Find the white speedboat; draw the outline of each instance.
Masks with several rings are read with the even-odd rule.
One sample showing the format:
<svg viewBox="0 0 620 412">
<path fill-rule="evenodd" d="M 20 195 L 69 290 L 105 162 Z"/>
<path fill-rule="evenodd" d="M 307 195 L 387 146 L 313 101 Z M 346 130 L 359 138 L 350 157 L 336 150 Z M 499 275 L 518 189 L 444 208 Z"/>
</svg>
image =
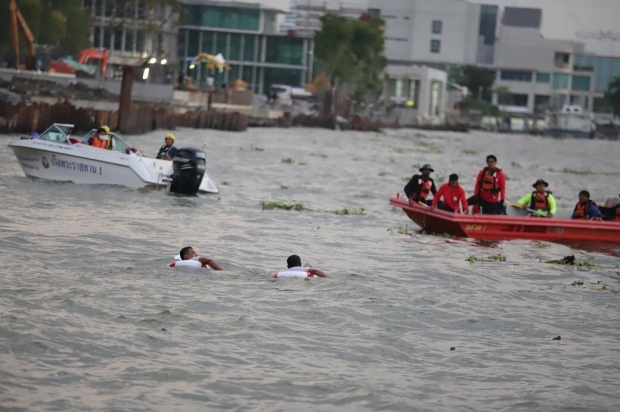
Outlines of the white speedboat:
<svg viewBox="0 0 620 412">
<path fill-rule="evenodd" d="M 70 181 L 80 184 L 106 184 L 127 186 L 132 188 L 153 187 L 166 187 L 171 191 L 177 193 L 195 194 L 196 192 L 219 193 L 205 166 L 206 157 L 203 151 L 191 148 L 179 149 L 173 160 L 162 160 L 144 156 L 132 150 L 130 145 L 118 135 L 111 133 L 109 138 L 113 139 L 115 150 L 107 150 L 87 145 L 88 138 L 96 131 L 92 131 L 83 138 L 76 138 L 70 135 L 74 126 L 67 124 L 54 124 L 39 136 L 23 137 L 12 141 L 9 145 L 14 152 L 26 176 L 58 181 Z"/>
</svg>

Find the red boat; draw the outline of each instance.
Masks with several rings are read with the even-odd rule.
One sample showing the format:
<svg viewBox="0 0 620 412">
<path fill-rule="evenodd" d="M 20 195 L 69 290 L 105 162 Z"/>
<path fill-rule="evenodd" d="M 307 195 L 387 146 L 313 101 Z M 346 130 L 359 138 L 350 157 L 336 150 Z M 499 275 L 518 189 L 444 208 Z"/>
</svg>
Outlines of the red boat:
<svg viewBox="0 0 620 412">
<path fill-rule="evenodd" d="M 560 242 L 584 241 L 607 242 L 620 242 L 620 223 L 611 221 L 577 220 L 563 217 L 541 218 L 522 216 L 467 214 L 452 213 L 436 209 L 432 210 L 426 205 L 419 204 L 409 205 L 407 199 L 398 196 L 390 198 L 389 204 L 402 209 L 408 216 L 413 221 L 427 232 L 439 234 L 445 233 L 450 235 L 477 239 L 494 240 L 526 239 L 543 241 Z M 527 213 L 515 208 L 511 213 Z"/>
</svg>

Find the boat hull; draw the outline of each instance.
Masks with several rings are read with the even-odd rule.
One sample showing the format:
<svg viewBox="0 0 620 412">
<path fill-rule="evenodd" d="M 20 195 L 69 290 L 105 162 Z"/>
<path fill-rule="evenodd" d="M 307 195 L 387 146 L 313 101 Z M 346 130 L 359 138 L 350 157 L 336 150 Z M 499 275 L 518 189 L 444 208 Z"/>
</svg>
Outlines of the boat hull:
<svg viewBox="0 0 620 412">
<path fill-rule="evenodd" d="M 403 209 L 409 218 L 427 232 L 438 233 L 445 233 L 450 235 L 478 239 L 497 240 L 524 239 L 555 242 L 574 242 L 583 241 L 606 242 L 620 242 L 620 223 L 604 221 L 578 220 L 563 218 L 544 218 L 513 216 L 455 214 L 435 209 L 431 211 L 428 207 L 416 204 L 410 206 L 407 201 L 398 197 L 392 197 L 389 203 L 394 206 Z"/>
<path fill-rule="evenodd" d="M 95 148 L 82 144 L 71 145 L 67 144 L 35 139 L 18 139 L 9 144 L 26 176 L 57 181 L 69 181 L 80 184 L 100 184 L 119 185 L 134 188 L 140 188 L 150 186 L 157 186 L 166 187 L 168 178 L 172 173 L 172 161 L 138 156 L 134 154 L 127 154 Z M 204 176 L 199 190 L 204 192 L 219 193 L 207 171 Z"/>
</svg>

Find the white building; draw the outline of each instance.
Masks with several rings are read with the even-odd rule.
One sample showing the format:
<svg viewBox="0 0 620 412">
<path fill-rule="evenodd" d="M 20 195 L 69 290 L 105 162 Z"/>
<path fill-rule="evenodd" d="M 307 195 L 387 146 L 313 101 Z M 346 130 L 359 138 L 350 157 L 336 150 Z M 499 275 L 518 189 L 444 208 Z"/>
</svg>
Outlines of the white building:
<svg viewBox="0 0 620 412">
<path fill-rule="evenodd" d="M 580 105 L 587 110 L 596 110 L 602 101 L 603 92 L 615 72 L 620 76 L 620 59 L 611 57 L 603 58 L 586 53 L 582 44 L 576 42 L 545 39 L 539 34 L 543 16 L 541 9 L 507 7 L 501 11 L 498 6 L 475 4 L 475 0 L 369 0 L 369 13 L 381 16 L 386 22 L 386 55 L 391 65 L 409 66 L 417 63 L 446 70 L 449 82 L 452 68 L 464 65 L 477 65 L 494 72 L 496 78 L 493 101 L 505 110 L 531 113 L 550 107 L 559 108 L 564 104 Z"/>
<path fill-rule="evenodd" d="M 324 15 L 328 13 L 334 14 L 351 19 L 358 19 L 362 14 L 367 12 L 367 8 L 359 4 L 351 2 L 334 0 L 290 0 L 290 12 L 284 16 L 283 20 L 280 25 L 280 33 L 286 33 L 290 31 L 294 32 L 296 36 L 309 37 L 313 37 L 315 32 L 321 30 L 321 25 L 320 18 Z"/>
</svg>

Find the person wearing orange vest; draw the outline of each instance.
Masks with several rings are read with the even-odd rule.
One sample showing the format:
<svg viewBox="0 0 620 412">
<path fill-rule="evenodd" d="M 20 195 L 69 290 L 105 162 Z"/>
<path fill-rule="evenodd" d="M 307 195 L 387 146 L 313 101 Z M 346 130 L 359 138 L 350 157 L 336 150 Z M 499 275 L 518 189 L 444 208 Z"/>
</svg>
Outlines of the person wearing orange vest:
<svg viewBox="0 0 620 412">
<path fill-rule="evenodd" d="M 474 212 L 480 208 L 482 209 L 482 214 L 487 214 L 498 215 L 505 214 L 505 200 L 506 196 L 505 181 L 505 176 L 502 170 L 497 167 L 497 158 L 493 155 L 488 155 L 486 159 L 487 161 L 487 167 L 480 171 L 477 177 L 473 196 L 468 200 L 470 204 L 475 204 Z"/>
<path fill-rule="evenodd" d="M 419 170 L 421 175 L 417 174 L 413 176 L 403 189 L 408 198 L 410 204 L 418 202 L 423 202 L 430 205 L 430 199 L 427 200 L 429 193 L 436 194 L 437 190 L 434 182 L 430 175 L 430 173 L 434 172 L 430 164 L 424 164 Z"/>
<path fill-rule="evenodd" d="M 582 190 L 579 194 L 579 201 L 576 205 L 573 213 L 570 219 L 582 219 L 601 220 L 601 213 L 598 208 L 595 202 L 590 199 L 590 194 L 587 190 Z"/>
<path fill-rule="evenodd" d="M 88 145 L 99 148 L 112 150 L 112 141 L 109 135 L 110 131 L 109 127 L 104 125 L 97 129 L 96 133 L 88 139 Z"/>
<path fill-rule="evenodd" d="M 553 217 L 557 210 L 556 202 L 551 192 L 546 190 L 548 183 L 542 179 L 539 179 L 532 185 L 536 190 L 520 199 L 517 204 L 526 210 L 532 210 L 537 212 L 535 213 L 531 213 L 530 216 L 549 217 Z"/>
</svg>

